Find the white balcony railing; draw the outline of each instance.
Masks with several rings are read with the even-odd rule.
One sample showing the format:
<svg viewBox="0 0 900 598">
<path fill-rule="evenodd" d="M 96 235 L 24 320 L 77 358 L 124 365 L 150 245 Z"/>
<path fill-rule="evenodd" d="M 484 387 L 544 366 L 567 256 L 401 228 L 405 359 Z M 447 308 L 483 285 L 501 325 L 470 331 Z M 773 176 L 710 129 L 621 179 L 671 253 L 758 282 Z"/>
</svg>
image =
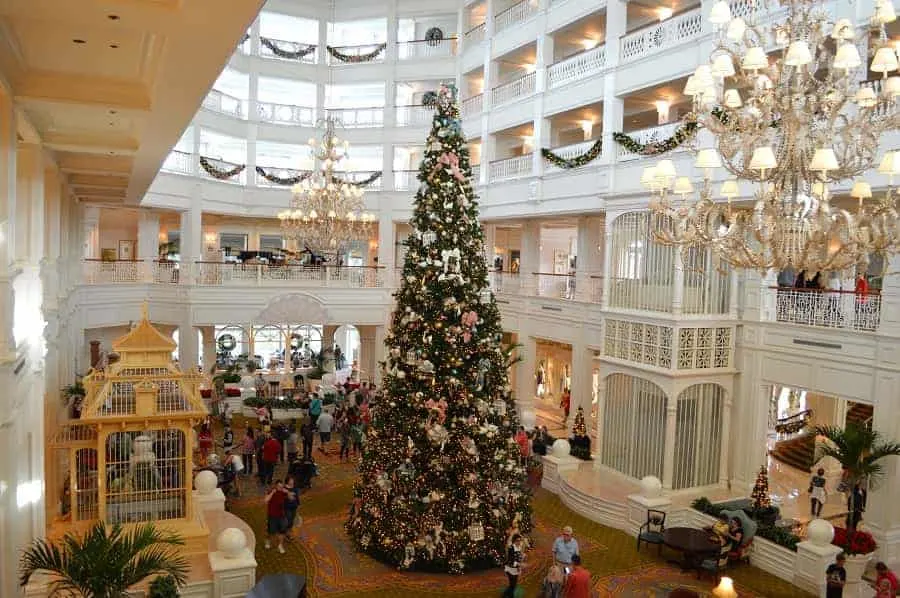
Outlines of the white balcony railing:
<svg viewBox="0 0 900 598">
<path fill-rule="evenodd" d="M 538 0 L 522 0 L 508 8 L 495 16 L 495 28 L 496 32 L 500 32 L 504 30 L 515 26 L 525 21 L 539 12 Z"/>
<path fill-rule="evenodd" d="M 492 93 L 492 105 L 496 106 L 529 96 L 534 93 L 536 77 L 534 72 L 533 72 L 493 88 Z"/>
<path fill-rule="evenodd" d="M 464 118 L 473 117 L 482 113 L 483 109 L 483 94 L 480 94 L 464 99 L 461 104 L 461 113 Z"/>
<path fill-rule="evenodd" d="M 533 168 L 533 155 L 530 153 L 525 155 L 499 160 L 491 161 L 489 165 L 489 180 L 492 182 L 523 177 L 531 173 Z"/>
<path fill-rule="evenodd" d="M 229 95 L 215 89 L 211 89 L 202 102 L 203 107 L 213 111 L 241 118 L 246 118 L 247 113 L 244 100 Z"/>
<path fill-rule="evenodd" d="M 267 38 L 260 38 L 260 56 L 273 59 L 284 60 L 306 64 L 316 64 L 318 60 L 318 48 L 311 44 Z"/>
<path fill-rule="evenodd" d="M 384 107 L 368 107 L 361 108 L 327 109 L 328 114 L 340 120 L 340 122 L 344 127 L 353 128 L 382 127 L 384 123 Z"/>
<path fill-rule="evenodd" d="M 395 109 L 395 125 L 399 127 L 428 125 L 432 122 L 434 115 L 434 110 L 432 107 L 420 105 L 409 105 L 407 106 L 397 106 Z"/>
<path fill-rule="evenodd" d="M 265 167 L 266 174 L 284 179 L 286 179 L 309 173 L 309 171 L 300 170 L 288 168 L 272 167 Z M 265 187 L 276 187 L 284 189 L 291 187 L 271 181 L 257 171 L 252 172 L 256 186 Z"/>
<path fill-rule="evenodd" d="M 765 290 L 775 298 L 775 321 L 819 327 L 846 329 L 861 331 L 877 331 L 880 322 L 881 304 L 881 296 L 878 292 L 858 293 L 851 291 L 838 291 L 823 289 L 810 289 L 786 287 L 773 287 Z"/>
<path fill-rule="evenodd" d="M 659 23 L 639 29 L 620 38 L 620 60 L 622 64 L 628 63 L 653 54 L 671 49 L 684 43 L 698 38 L 702 32 L 702 11 L 697 8 L 672 17 Z"/>
<path fill-rule="evenodd" d="M 471 166 L 472 174 L 472 184 L 478 185 L 480 181 L 481 165 L 479 164 L 475 164 Z"/>
<path fill-rule="evenodd" d="M 418 183 L 417 178 L 418 170 L 407 169 L 409 170 L 393 170 L 393 183 L 395 191 L 407 191 L 418 187 Z"/>
<path fill-rule="evenodd" d="M 627 132 L 628 136 L 642 144 L 646 144 L 667 139 L 673 135 L 676 129 L 683 124 L 679 121 L 635 131 Z M 617 160 L 620 161 L 638 159 L 642 157 L 640 154 L 636 154 L 629 151 L 619 144 L 616 144 Z"/>
<path fill-rule="evenodd" d="M 348 288 L 383 288 L 386 282 L 383 268 L 363 267 L 353 267 L 254 264 L 240 264 L 225 262 L 212 262 L 207 261 L 195 263 L 196 284 L 202 286 L 274 286 L 288 284 L 302 286 Z"/>
<path fill-rule="evenodd" d="M 586 152 L 596 143 L 596 139 L 582 142 L 556 148 L 552 148 L 552 152 L 564 159 L 569 160 Z M 559 169 L 551 164 L 552 163 L 546 162 L 546 167 L 549 169 Z"/>
<path fill-rule="evenodd" d="M 477 25 L 476 25 L 463 34 L 463 43 L 464 47 L 471 47 L 484 41 L 486 34 L 486 23 L 482 23 Z"/>
<path fill-rule="evenodd" d="M 356 183 L 367 180 L 373 177 L 378 171 L 335 171 L 335 176 L 352 183 Z M 382 187 L 382 179 L 380 175 L 371 182 L 365 186 L 365 190 L 380 190 Z"/>
<path fill-rule="evenodd" d="M 443 58 L 456 56 L 457 50 L 457 38 L 446 38 L 438 40 L 418 40 L 403 42 L 398 42 L 398 60 L 404 60 L 430 58 Z"/>
<path fill-rule="evenodd" d="M 604 44 L 589 50 L 585 51 L 547 67 L 548 87 L 552 89 L 599 74 L 606 67 L 606 49 Z"/>
<path fill-rule="evenodd" d="M 161 169 L 164 171 L 185 174 L 193 174 L 193 156 L 191 153 L 174 150 L 166 157 Z"/>
<path fill-rule="evenodd" d="M 84 259 L 82 263 L 83 281 L 87 284 L 116 284 L 141 282 L 145 276 L 144 262 L 135 260 L 120 260 L 110 261 L 95 259 Z"/>
<path fill-rule="evenodd" d="M 316 122 L 316 109 L 311 107 L 306 107 L 268 102 L 257 102 L 257 111 L 258 119 L 263 122 L 304 126 L 314 126 Z"/>
<path fill-rule="evenodd" d="M 491 290 L 496 294 L 503 294 L 518 295 L 521 291 L 521 283 L 519 273 L 501 272 L 490 272 L 489 279 Z"/>
<path fill-rule="evenodd" d="M 537 296 L 573 300 L 575 299 L 575 274 L 534 273 L 535 281 L 535 287 Z"/>
</svg>

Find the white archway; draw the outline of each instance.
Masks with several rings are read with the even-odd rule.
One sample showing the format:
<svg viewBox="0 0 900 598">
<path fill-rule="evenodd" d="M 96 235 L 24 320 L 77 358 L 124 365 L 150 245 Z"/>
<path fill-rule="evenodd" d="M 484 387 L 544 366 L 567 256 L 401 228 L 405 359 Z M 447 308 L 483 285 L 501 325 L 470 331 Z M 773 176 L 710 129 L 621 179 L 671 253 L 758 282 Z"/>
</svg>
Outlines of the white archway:
<svg viewBox="0 0 900 598">
<path fill-rule="evenodd" d="M 606 377 L 605 407 L 603 411 L 601 461 L 603 465 L 637 479 L 651 475 L 663 480 L 663 463 L 666 449 L 665 442 L 666 413 L 668 398 L 662 388 L 649 380 L 616 372 Z"/>
<path fill-rule="evenodd" d="M 300 293 L 294 293 L 273 298 L 259 313 L 252 321 L 256 324 L 266 324 L 279 325 L 290 322 L 318 322 L 325 323 L 329 321 L 329 314 L 324 304 L 317 298 L 311 295 Z"/>
</svg>

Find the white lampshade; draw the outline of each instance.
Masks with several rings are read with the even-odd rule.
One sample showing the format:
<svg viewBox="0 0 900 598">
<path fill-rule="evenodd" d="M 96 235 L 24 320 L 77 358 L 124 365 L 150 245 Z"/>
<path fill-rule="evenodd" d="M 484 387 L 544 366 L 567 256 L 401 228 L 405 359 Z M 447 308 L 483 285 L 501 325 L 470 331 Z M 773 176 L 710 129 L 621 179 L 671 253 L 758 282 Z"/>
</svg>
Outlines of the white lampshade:
<svg viewBox="0 0 900 598">
<path fill-rule="evenodd" d="M 831 170 L 836 170 L 838 167 L 838 162 L 834 150 L 831 148 L 817 148 L 809 166 L 810 170 L 824 172 Z"/>
<path fill-rule="evenodd" d="M 734 588 L 733 580 L 728 577 L 722 577 L 718 586 L 712 590 L 712 594 L 717 598 L 737 598 L 738 594 Z"/>
<path fill-rule="evenodd" d="M 697 89 L 694 75 L 690 75 L 688 78 L 683 91 L 684 95 L 689 96 L 693 96 L 697 94 Z"/>
<path fill-rule="evenodd" d="M 891 175 L 900 174 L 900 152 L 888 151 L 882 160 L 878 168 L 878 172 L 882 174 Z"/>
<path fill-rule="evenodd" d="M 812 57 L 810 49 L 807 43 L 802 40 L 792 41 L 788 48 L 785 60 L 786 65 L 795 67 L 804 66 L 812 62 Z"/>
<path fill-rule="evenodd" d="M 714 149 L 707 148 L 699 150 L 695 163 L 695 167 L 704 169 L 717 168 L 721 167 L 721 161 L 718 152 Z"/>
<path fill-rule="evenodd" d="M 644 167 L 640 181 L 643 187 L 653 188 L 655 183 L 656 175 L 656 168 L 652 166 Z"/>
<path fill-rule="evenodd" d="M 836 21 L 833 27 L 831 37 L 837 40 L 849 40 L 855 38 L 855 32 L 853 23 L 848 18 L 843 18 Z"/>
<path fill-rule="evenodd" d="M 702 89 L 714 85 L 711 66 L 707 64 L 701 64 L 696 69 L 694 75 L 694 82 L 697 89 Z"/>
<path fill-rule="evenodd" d="M 724 0 L 718 0 L 712 7 L 709 18 L 710 22 L 715 25 L 723 25 L 729 22 L 732 17 L 729 4 Z"/>
<path fill-rule="evenodd" d="M 693 193 L 693 185 L 688 177 L 678 177 L 675 182 L 673 192 L 680 195 L 685 195 Z"/>
<path fill-rule="evenodd" d="M 896 52 L 890 47 L 884 46 L 877 50 L 872 60 L 871 69 L 872 71 L 880 73 L 885 73 L 899 69 L 898 68 L 898 62 Z"/>
<path fill-rule="evenodd" d="M 739 189 L 738 184 L 736 180 L 731 179 L 724 182 L 721 187 L 720 193 L 723 197 L 730 198 L 736 197 L 739 193 Z"/>
<path fill-rule="evenodd" d="M 851 43 L 844 43 L 839 46 L 834 59 L 834 68 L 847 70 L 859 67 L 862 63 L 860 57 L 857 47 Z"/>
<path fill-rule="evenodd" d="M 671 160 L 665 159 L 658 162 L 655 168 L 655 176 L 657 180 L 662 179 L 674 179 L 677 175 L 674 164 Z"/>
<path fill-rule="evenodd" d="M 755 148 L 749 166 L 750 169 L 759 170 L 766 170 L 774 168 L 777 166 L 777 162 L 775 158 L 773 149 L 769 146 Z"/>
<path fill-rule="evenodd" d="M 886 24 L 896 20 L 896 14 L 891 0 L 876 0 L 875 13 L 872 19 L 878 24 Z"/>
<path fill-rule="evenodd" d="M 882 93 L 891 98 L 895 98 L 900 96 L 900 76 L 892 76 L 888 77 L 883 86 Z"/>
<path fill-rule="evenodd" d="M 757 89 L 762 90 L 768 90 L 773 88 L 773 84 L 771 80 L 768 76 L 764 74 L 760 74 L 757 78 L 755 82 Z"/>
<path fill-rule="evenodd" d="M 714 59 L 712 67 L 712 74 L 722 78 L 734 76 L 735 72 L 732 60 L 730 56 L 726 54 L 721 54 Z"/>
<path fill-rule="evenodd" d="M 850 193 L 850 196 L 857 199 L 868 199 L 872 197 L 872 193 L 870 184 L 866 182 L 862 181 L 856 181 L 854 184 Z"/>
<path fill-rule="evenodd" d="M 727 89 L 724 93 L 724 105 L 729 108 L 740 108 L 742 105 L 742 101 L 739 93 L 737 89 Z"/>
<path fill-rule="evenodd" d="M 854 99 L 856 101 L 860 108 L 869 108 L 874 107 L 877 103 L 877 97 L 873 89 L 867 86 L 863 86 L 858 89 Z"/>
<path fill-rule="evenodd" d="M 731 41 L 737 42 L 742 39 L 746 30 L 746 23 L 742 18 L 736 17 L 730 21 L 726 34 L 726 37 Z"/>
<path fill-rule="evenodd" d="M 768 59 L 763 49 L 758 46 L 748 48 L 742 60 L 742 67 L 747 70 L 757 70 L 762 69 L 768 66 Z"/>
</svg>

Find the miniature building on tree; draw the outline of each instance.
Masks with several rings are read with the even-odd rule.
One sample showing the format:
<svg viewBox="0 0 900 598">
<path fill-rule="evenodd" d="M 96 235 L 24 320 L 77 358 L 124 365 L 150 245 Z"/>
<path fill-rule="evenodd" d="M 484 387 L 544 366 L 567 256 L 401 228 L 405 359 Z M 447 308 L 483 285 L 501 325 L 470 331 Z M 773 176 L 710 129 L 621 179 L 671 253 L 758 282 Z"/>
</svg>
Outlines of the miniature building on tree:
<svg viewBox="0 0 900 598">
<path fill-rule="evenodd" d="M 127 334 L 113 343 L 112 348 L 121 357 L 104 370 L 93 370 L 84 380 L 86 395 L 80 419 L 68 421 L 49 442 L 52 448 L 64 454 L 58 459 L 51 459 L 50 468 L 62 467 L 63 471 L 47 477 L 63 481 L 62 518 L 49 530 L 51 535 L 85 527 L 99 518 L 111 525 L 150 521 L 175 530 L 188 542 L 187 552 L 206 552 L 208 533 L 195 515 L 192 503 L 193 455 L 194 446 L 193 427 L 208 414 L 198 391 L 203 378 L 200 374 L 185 374 L 173 363 L 171 356 L 177 344 L 150 324 L 145 306 L 141 321 Z"/>
</svg>

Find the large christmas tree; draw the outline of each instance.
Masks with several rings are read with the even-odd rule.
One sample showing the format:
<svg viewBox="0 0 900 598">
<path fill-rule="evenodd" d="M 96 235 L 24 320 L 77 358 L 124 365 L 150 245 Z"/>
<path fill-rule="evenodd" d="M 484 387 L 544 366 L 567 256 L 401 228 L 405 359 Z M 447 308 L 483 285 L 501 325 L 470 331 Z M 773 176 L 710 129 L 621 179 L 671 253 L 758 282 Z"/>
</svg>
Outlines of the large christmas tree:
<svg viewBox="0 0 900 598">
<path fill-rule="evenodd" d="M 400 288 L 394 295 L 397 303 L 385 341 L 388 350 L 384 368 L 384 397 L 376 406 L 359 470 L 347 530 L 360 550 L 401 568 L 461 572 L 469 569 L 496 566 L 504 561 L 508 536 L 516 530 L 527 534 L 531 528 L 530 496 L 514 435 L 519 423 L 508 381 L 509 354 L 501 346 L 500 314 L 488 285 L 483 237 L 454 87 L 444 86 L 424 99 L 436 111 L 418 176 L 419 184 Z"/>
</svg>

